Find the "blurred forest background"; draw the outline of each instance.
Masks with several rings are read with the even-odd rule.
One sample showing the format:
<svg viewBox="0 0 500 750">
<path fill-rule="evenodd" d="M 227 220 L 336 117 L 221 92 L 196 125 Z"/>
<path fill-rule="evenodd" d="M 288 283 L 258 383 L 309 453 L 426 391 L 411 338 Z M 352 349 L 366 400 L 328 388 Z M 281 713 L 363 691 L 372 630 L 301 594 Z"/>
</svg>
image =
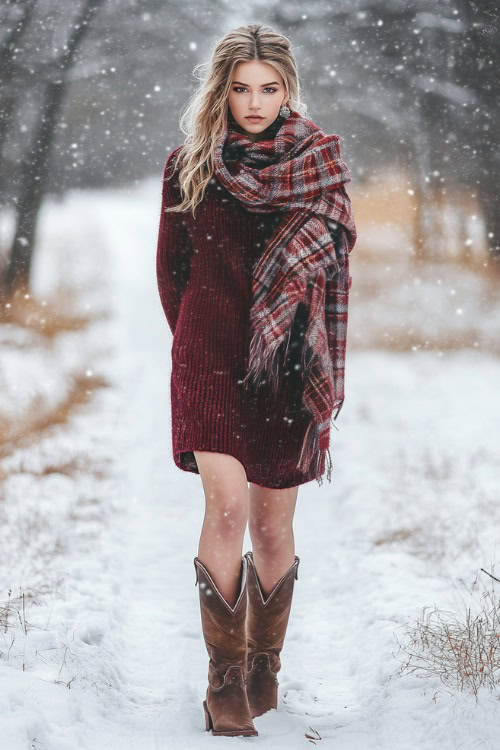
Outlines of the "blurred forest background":
<svg viewBox="0 0 500 750">
<path fill-rule="evenodd" d="M 250 0 L 243 15 L 237 3 L 163 0 L 84 0 L 66 5 L 51 0 L 3 0 L 0 13 L 0 211 L 13 214 L 10 228 L 2 237 L 2 295 L 28 283 L 32 256 L 36 249 L 37 216 L 45 195 L 60 196 L 72 188 L 129 186 L 160 170 L 170 149 L 179 143 L 178 116 L 193 87 L 192 67 L 207 56 L 220 31 L 249 20 L 267 22 L 291 37 L 298 60 L 303 94 L 313 120 L 343 137 L 343 154 L 353 174 L 352 190 L 359 196 L 359 220 L 369 219 L 372 212 L 410 224 L 412 251 L 419 257 L 439 258 L 453 254 L 465 260 L 477 255 L 486 261 L 500 258 L 498 196 L 498 142 L 500 30 L 496 3 L 466 0 L 402 1 L 338 0 L 334 3 L 312 0 L 306 5 L 297 1 Z M 370 233 L 365 232 L 360 244 L 371 245 Z"/>
<path fill-rule="evenodd" d="M 349 188 L 358 229 L 358 242 L 351 259 L 352 277 L 349 347 L 400 350 L 474 348 L 500 354 L 500 312 L 498 304 L 499 228 L 499 90 L 500 26 L 496 3 L 467 0 L 412 1 L 338 0 L 334 3 L 312 0 L 306 5 L 295 0 L 251 0 L 244 6 L 224 0 L 84 0 L 69 4 L 46 0 L 4 0 L 0 6 L 0 310 L 2 347 L 19 347 L 19 328 L 29 329 L 34 350 L 53 344 L 60 332 L 83 330 L 91 321 L 107 315 L 97 276 L 103 281 L 102 269 L 85 279 L 76 261 L 77 246 L 73 220 L 64 205 L 73 190 L 129 195 L 151 179 L 159 192 L 159 177 L 168 153 L 183 140 L 178 118 L 197 82 L 192 68 L 210 55 L 216 40 L 229 28 L 255 21 L 267 23 L 290 37 L 298 60 L 302 92 L 310 117 L 328 131 L 340 134 L 342 153 L 353 175 Z M 48 206 L 59 206 L 59 217 L 67 217 L 43 257 L 40 253 L 40 217 Z M 34 264 L 54 266 L 52 293 L 38 293 L 34 286 Z M 75 374 L 72 399 L 84 400 L 95 391 L 86 377 Z M 17 389 L 15 372 L 3 373 L 4 399 L 12 400 L 12 381 Z M 8 409 L 0 404 L 3 434 L 20 434 L 6 417 Z M 80 304 L 84 285 L 93 290 L 94 303 Z M 157 217 L 151 214 L 143 226 L 151 228 Z M 82 250 L 90 265 L 92 253 Z M 85 225 L 95 226 L 90 214 Z"/>
</svg>

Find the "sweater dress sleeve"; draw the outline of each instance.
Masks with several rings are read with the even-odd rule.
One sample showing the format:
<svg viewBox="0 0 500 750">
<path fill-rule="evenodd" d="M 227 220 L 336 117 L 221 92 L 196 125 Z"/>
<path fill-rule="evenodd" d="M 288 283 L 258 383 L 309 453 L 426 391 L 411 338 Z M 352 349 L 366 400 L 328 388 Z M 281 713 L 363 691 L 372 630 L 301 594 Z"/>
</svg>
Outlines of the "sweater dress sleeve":
<svg viewBox="0 0 500 750">
<path fill-rule="evenodd" d="M 191 241 L 186 227 L 185 214 L 177 212 L 171 212 L 165 213 L 164 209 L 170 206 L 177 205 L 181 199 L 180 191 L 175 186 L 176 174 L 172 174 L 172 169 L 167 170 L 177 149 L 174 149 L 167 159 L 163 173 L 161 208 L 157 245 L 156 264 L 157 282 L 161 302 L 169 327 L 174 334 L 183 293 L 189 278 L 192 247 Z"/>
</svg>

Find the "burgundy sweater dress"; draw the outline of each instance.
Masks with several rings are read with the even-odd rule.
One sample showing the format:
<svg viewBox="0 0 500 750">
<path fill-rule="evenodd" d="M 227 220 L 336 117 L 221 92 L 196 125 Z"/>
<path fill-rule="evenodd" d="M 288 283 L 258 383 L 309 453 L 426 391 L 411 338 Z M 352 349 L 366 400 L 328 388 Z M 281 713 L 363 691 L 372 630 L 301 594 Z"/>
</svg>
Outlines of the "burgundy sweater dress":
<svg viewBox="0 0 500 750">
<path fill-rule="evenodd" d="M 164 207 L 180 203 L 181 195 L 178 180 L 178 169 L 174 170 L 171 162 L 179 147 L 167 157 L 163 175 L 162 201 L 156 260 L 157 281 L 161 303 L 172 334 L 170 391 L 173 458 L 178 469 L 200 474 L 193 450 L 214 451 L 233 455 L 244 465 L 248 481 L 264 487 L 281 489 L 293 487 L 314 480 L 314 471 L 303 473 L 297 469 L 301 447 L 310 417 L 302 406 L 301 349 L 308 311 L 303 304 L 299 304 L 293 325 L 289 350 L 283 373 L 283 385 L 276 398 L 265 381 L 250 388 L 242 383 L 247 371 L 250 328 L 252 270 L 280 218 L 279 213 L 250 213 L 213 176 L 195 212 L 165 213 Z"/>
</svg>

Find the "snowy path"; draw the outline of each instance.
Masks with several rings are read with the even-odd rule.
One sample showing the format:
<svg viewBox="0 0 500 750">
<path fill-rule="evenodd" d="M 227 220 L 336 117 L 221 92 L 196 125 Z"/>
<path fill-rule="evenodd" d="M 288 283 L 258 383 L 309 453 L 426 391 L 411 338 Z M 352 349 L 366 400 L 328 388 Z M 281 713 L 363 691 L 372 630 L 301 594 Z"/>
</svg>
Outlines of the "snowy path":
<svg viewBox="0 0 500 750">
<path fill-rule="evenodd" d="M 496 748 L 500 722 L 496 700 L 483 692 L 479 708 L 471 696 L 447 690 L 436 678 L 397 677 L 395 629 L 408 618 L 417 617 L 425 604 L 453 610 L 468 593 L 458 585 L 462 577 L 469 585 L 481 565 L 491 572 L 500 519 L 497 456 L 494 449 L 500 415 L 497 393 L 499 362 L 479 352 L 398 354 L 366 351 L 349 353 L 345 411 L 333 436 L 334 477 L 331 485 L 311 483 L 300 488 L 295 523 L 296 552 L 301 559 L 280 677 L 279 709 L 254 720 L 260 736 L 251 741 L 267 748 L 303 747 L 307 743 L 340 750 L 414 750 Z M 114 434 L 120 477 L 116 516 L 110 522 L 105 544 L 93 549 L 96 596 L 105 571 L 111 583 L 102 599 L 107 627 L 98 645 L 99 672 L 109 675 L 110 689 L 62 691 L 60 687 L 44 687 L 53 698 L 42 704 L 18 697 L 19 720 L 33 712 L 44 718 L 37 750 L 87 749 L 120 750 L 211 747 L 222 742 L 205 732 L 202 703 L 206 686 L 207 656 L 202 638 L 193 563 L 203 516 L 203 496 L 200 477 L 178 471 L 170 458 L 169 412 L 170 338 L 157 295 L 154 273 L 154 252 L 158 195 L 156 183 L 149 183 L 133 194 L 81 197 L 95 218 L 94 230 L 111 253 L 115 309 L 124 339 L 113 368 L 123 396 L 120 427 Z M 28 735 L 19 723 L 19 740 L 11 724 L 11 749 L 25 748 Z M 481 372 L 481 387 L 471 392 L 472 377 Z M 387 541 L 390 533 L 400 533 L 400 541 Z M 233 743 L 248 742 L 247 738 L 231 738 Z M 84 706 L 76 712 L 74 700 Z"/>
</svg>

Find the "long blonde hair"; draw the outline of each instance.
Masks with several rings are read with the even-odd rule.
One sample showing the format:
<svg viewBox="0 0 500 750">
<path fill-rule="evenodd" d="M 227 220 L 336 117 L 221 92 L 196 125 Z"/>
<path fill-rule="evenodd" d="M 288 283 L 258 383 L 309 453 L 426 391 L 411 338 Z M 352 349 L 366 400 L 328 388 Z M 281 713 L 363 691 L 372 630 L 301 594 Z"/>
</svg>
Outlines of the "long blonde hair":
<svg viewBox="0 0 500 750">
<path fill-rule="evenodd" d="M 195 67 L 194 74 L 201 82 L 190 99 L 180 119 L 180 128 L 187 137 L 173 161 L 173 169 L 182 164 L 179 174 L 179 182 L 182 193 L 182 203 L 164 210 L 182 212 L 191 209 L 194 217 L 195 207 L 203 198 L 206 187 L 212 177 L 214 169 L 214 156 L 216 141 L 226 127 L 228 115 L 228 100 L 234 69 L 238 63 L 256 60 L 271 64 L 282 77 L 288 94 L 287 107 L 303 116 L 307 116 L 307 106 L 301 99 L 300 84 L 296 60 L 291 50 L 291 41 L 265 24 L 250 24 L 229 31 L 216 45 L 211 58 Z"/>
</svg>

